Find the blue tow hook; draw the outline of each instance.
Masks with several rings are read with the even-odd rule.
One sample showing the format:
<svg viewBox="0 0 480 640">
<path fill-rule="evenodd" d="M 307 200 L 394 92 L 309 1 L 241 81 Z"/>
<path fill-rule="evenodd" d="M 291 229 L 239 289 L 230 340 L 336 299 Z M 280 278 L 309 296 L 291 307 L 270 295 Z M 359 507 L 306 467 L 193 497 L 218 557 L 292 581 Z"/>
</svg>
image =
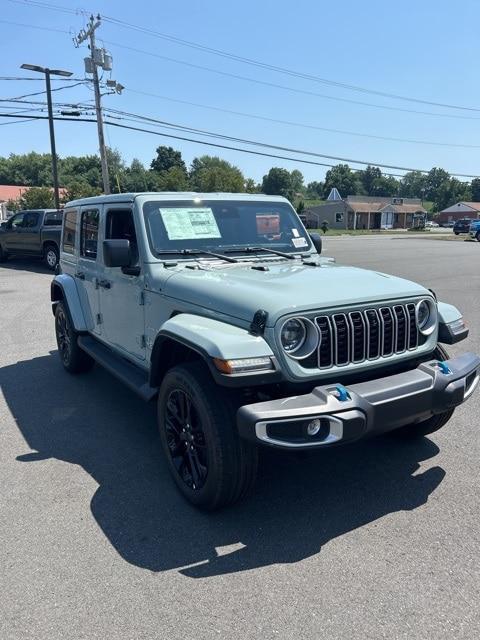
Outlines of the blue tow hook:
<svg viewBox="0 0 480 640">
<path fill-rule="evenodd" d="M 445 375 L 451 374 L 452 372 L 446 363 L 442 361 L 438 361 L 437 364 L 437 365 L 441 372 Z"/>
<path fill-rule="evenodd" d="M 337 399 L 341 402 L 346 401 L 350 399 L 350 396 L 347 389 L 342 385 L 341 384 L 337 384 L 335 388 L 336 388 L 336 395 Z"/>
</svg>

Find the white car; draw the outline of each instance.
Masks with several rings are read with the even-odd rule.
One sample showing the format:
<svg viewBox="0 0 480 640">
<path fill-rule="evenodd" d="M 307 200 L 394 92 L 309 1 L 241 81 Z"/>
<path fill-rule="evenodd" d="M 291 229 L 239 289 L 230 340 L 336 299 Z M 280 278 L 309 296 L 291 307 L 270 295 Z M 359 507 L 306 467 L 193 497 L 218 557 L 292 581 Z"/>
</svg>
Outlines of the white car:
<svg viewBox="0 0 480 640">
<path fill-rule="evenodd" d="M 439 226 L 439 224 L 433 221 L 427 221 L 425 224 L 425 228 L 438 228 Z"/>
</svg>

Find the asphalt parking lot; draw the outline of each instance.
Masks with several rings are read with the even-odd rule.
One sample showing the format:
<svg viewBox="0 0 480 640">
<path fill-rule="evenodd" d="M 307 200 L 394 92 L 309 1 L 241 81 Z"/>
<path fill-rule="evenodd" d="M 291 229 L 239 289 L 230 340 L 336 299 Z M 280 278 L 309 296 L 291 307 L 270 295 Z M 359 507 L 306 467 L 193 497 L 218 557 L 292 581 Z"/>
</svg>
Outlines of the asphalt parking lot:
<svg viewBox="0 0 480 640">
<path fill-rule="evenodd" d="M 447 428 L 415 444 L 388 437 L 304 457 L 265 452 L 255 495 L 248 501 L 216 514 L 204 515 L 183 502 L 175 490 L 162 459 L 155 425 L 154 406 L 147 405 L 98 367 L 84 377 L 65 374 L 57 357 L 49 299 L 50 275 L 40 264 L 18 259 L 0 266 L 0 639 L 90 639 L 331 638 L 477 639 L 480 635 L 480 461 L 478 394 L 457 411 Z M 440 299 L 459 306 L 472 330 L 467 341 L 450 349 L 454 353 L 469 350 L 480 352 L 480 244 L 395 237 L 339 238 L 325 240 L 325 253 L 345 262 L 414 279 L 435 290 Z"/>
</svg>

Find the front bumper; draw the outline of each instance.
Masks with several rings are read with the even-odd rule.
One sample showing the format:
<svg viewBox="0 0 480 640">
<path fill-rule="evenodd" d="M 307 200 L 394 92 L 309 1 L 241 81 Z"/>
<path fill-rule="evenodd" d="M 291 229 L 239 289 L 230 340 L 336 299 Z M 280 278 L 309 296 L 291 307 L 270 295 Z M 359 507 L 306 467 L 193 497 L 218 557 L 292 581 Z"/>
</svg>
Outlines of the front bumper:
<svg viewBox="0 0 480 640">
<path fill-rule="evenodd" d="M 478 384 L 480 376 L 480 357 L 471 352 L 443 362 L 433 360 L 422 364 L 410 371 L 345 387 L 335 384 L 316 387 L 309 394 L 284 398 L 242 406 L 237 413 L 237 425 L 241 437 L 263 444 L 283 449 L 322 447 L 354 440 L 369 434 L 386 432 L 408 424 L 420 422 L 436 414 L 443 413 L 463 403 L 473 392 Z M 317 418 L 320 422 L 319 432 L 309 436 L 307 428 Z"/>
</svg>

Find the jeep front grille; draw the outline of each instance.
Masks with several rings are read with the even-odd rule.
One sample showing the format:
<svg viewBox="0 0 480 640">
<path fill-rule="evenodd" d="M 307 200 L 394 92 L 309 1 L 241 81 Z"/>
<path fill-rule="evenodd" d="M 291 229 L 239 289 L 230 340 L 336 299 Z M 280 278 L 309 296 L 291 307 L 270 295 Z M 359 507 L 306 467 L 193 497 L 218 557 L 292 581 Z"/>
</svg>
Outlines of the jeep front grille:
<svg viewBox="0 0 480 640">
<path fill-rule="evenodd" d="M 308 358 L 301 364 L 308 368 L 317 367 L 323 369 L 335 366 L 342 366 L 388 356 L 414 349 L 418 346 L 419 338 L 415 316 L 415 304 L 408 303 L 345 313 L 336 313 L 316 317 L 315 321 L 321 337 L 321 341 L 315 358 Z"/>
</svg>

